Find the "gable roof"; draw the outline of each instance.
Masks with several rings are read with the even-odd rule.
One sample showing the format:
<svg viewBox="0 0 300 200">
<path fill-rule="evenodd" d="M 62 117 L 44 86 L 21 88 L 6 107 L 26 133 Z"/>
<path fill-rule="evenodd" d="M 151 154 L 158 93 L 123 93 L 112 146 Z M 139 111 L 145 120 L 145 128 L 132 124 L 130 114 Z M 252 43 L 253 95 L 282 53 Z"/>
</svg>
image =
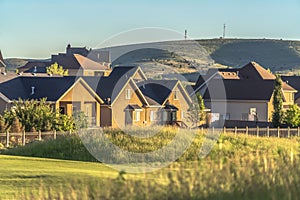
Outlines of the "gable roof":
<svg viewBox="0 0 300 200">
<path fill-rule="evenodd" d="M 244 79 L 255 79 L 259 78 L 263 80 L 273 80 L 276 78 L 274 74 L 267 70 L 257 63 L 252 61 L 244 66 L 238 70 L 240 77 Z"/>
<path fill-rule="evenodd" d="M 203 96 L 205 100 L 248 100 L 269 101 L 271 98 L 273 93 L 274 87 L 274 81 L 272 80 L 259 81 L 245 80 L 232 80 L 212 79 L 208 84 L 208 88 L 205 92 Z"/>
<path fill-rule="evenodd" d="M 79 54 L 74 54 L 74 56 L 77 61 L 82 68 L 86 70 L 96 70 L 94 71 L 99 70 L 97 71 L 102 70 L 104 71 L 108 69 L 106 66 L 102 65 L 101 64 L 90 59 Z"/>
<path fill-rule="evenodd" d="M 10 100 L 16 100 L 20 98 L 25 100 L 26 99 L 36 99 L 47 98 L 47 101 L 56 101 L 60 99 L 63 95 L 79 81 L 83 81 L 82 79 L 74 76 L 68 76 L 64 77 L 18 77 L 8 81 L 0 84 L 0 92 Z M 34 94 L 32 94 L 32 87 L 34 87 Z M 89 88 L 92 93 L 94 91 Z M 101 101 L 101 99 L 96 96 Z"/>
<path fill-rule="evenodd" d="M 112 78 L 116 79 L 120 79 L 122 76 L 129 77 L 133 77 L 131 78 L 135 79 L 135 77 L 138 73 L 142 78 L 142 79 L 147 80 L 147 78 L 143 71 L 142 71 L 140 67 L 132 66 L 117 66 L 119 67 L 114 67 L 112 71 L 109 76 Z"/>
<path fill-rule="evenodd" d="M 72 69 L 79 70 L 81 69 L 88 70 L 103 71 L 108 69 L 109 68 L 105 66 L 79 54 L 70 54 L 72 55 L 66 54 L 60 54 L 58 55 L 52 55 L 52 63 L 56 63 L 55 62 L 64 67 L 64 69 Z"/>
<path fill-rule="evenodd" d="M 152 105 L 163 105 L 166 100 L 170 95 L 176 85 L 177 85 L 178 81 L 179 80 L 146 80 L 148 81 L 144 81 L 137 84 L 141 91 L 148 100 L 149 98 L 149 104 Z"/>
<path fill-rule="evenodd" d="M 118 79 L 113 76 L 103 77 L 97 77 L 86 76 L 82 77 L 94 91 L 96 91 L 97 95 L 99 95 L 101 99 L 103 99 L 106 104 L 113 104 L 127 84 L 132 84 L 132 85 L 141 96 L 142 99 L 144 99 L 144 103 L 147 104 L 149 103 L 147 101 L 131 77 L 122 76 Z"/>
</svg>

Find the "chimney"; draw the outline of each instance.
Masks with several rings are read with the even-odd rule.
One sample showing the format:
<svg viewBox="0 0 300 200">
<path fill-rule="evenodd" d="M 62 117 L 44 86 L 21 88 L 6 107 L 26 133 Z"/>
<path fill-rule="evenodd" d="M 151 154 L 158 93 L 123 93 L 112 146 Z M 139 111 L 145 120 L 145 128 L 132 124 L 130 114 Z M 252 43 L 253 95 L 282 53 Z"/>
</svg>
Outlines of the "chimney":
<svg viewBox="0 0 300 200">
<path fill-rule="evenodd" d="M 31 88 L 31 95 L 34 95 L 35 93 L 35 87 L 33 85 Z"/>
</svg>

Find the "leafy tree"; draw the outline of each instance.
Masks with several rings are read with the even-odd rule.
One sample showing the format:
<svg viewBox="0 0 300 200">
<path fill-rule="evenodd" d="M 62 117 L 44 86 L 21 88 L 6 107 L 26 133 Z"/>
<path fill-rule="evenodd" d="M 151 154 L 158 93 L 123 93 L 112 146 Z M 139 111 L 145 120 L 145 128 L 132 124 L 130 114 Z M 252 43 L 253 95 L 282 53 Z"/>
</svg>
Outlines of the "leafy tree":
<svg viewBox="0 0 300 200">
<path fill-rule="evenodd" d="M 68 70 L 65 70 L 63 67 L 58 65 L 58 63 L 55 63 L 50 66 L 46 68 L 47 74 L 52 75 L 52 74 L 55 75 L 68 75 Z"/>
<path fill-rule="evenodd" d="M 71 131 L 75 130 L 75 123 L 73 118 L 67 115 L 63 114 L 60 114 L 56 117 L 55 122 L 55 130 L 60 131 Z"/>
<path fill-rule="evenodd" d="M 285 111 L 284 122 L 294 127 L 296 127 L 300 125 L 300 107 L 299 109 L 298 105 L 294 104 L 293 106 L 292 104 L 286 112 Z"/>
<path fill-rule="evenodd" d="M 273 106 L 274 110 L 272 116 L 272 122 L 275 127 L 277 127 L 281 125 L 283 120 L 283 116 L 282 105 L 283 101 L 282 90 L 282 81 L 279 75 L 276 75 L 275 83 L 274 87 L 273 100 Z"/>
<path fill-rule="evenodd" d="M 40 131 L 50 130 L 52 122 L 55 117 L 55 113 L 53 111 L 50 104 L 46 102 L 45 98 L 39 101 L 35 100 L 25 100 L 19 99 L 18 101 L 14 101 L 12 109 L 5 111 L 6 120 L 8 125 L 11 126 L 13 125 L 13 120 L 16 118 L 21 123 L 22 129 L 28 132 L 34 130 Z"/>
<path fill-rule="evenodd" d="M 191 105 L 190 106 L 188 110 L 187 117 L 188 121 L 190 121 L 194 127 L 195 124 L 196 125 L 198 125 L 199 122 L 205 119 L 205 115 L 204 110 L 205 108 L 203 99 L 201 95 L 199 94 L 195 94 L 197 95 L 194 95 L 192 100 L 193 100 Z"/>
</svg>

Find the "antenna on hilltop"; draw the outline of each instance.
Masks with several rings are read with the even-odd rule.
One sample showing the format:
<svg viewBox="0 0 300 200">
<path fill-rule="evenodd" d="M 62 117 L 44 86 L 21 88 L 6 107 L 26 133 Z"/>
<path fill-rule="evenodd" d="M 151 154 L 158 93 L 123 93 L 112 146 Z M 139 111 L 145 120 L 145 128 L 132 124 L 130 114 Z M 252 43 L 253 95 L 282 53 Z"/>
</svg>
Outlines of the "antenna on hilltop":
<svg viewBox="0 0 300 200">
<path fill-rule="evenodd" d="M 223 39 L 225 39 L 226 28 L 226 24 L 224 22 L 223 29 Z"/>
<path fill-rule="evenodd" d="M 185 29 L 185 36 L 184 37 L 186 41 L 187 39 L 187 29 Z"/>
</svg>

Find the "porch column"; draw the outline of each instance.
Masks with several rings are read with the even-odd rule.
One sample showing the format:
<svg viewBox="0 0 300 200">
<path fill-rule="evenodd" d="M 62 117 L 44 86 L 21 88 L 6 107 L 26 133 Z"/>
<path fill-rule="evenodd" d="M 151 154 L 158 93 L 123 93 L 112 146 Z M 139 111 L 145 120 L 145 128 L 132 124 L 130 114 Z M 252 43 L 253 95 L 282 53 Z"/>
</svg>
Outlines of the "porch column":
<svg viewBox="0 0 300 200">
<path fill-rule="evenodd" d="M 96 104 L 96 111 L 95 116 L 96 114 L 96 126 L 100 126 L 100 116 L 101 118 L 100 113 L 100 105 L 97 101 Z"/>
</svg>

